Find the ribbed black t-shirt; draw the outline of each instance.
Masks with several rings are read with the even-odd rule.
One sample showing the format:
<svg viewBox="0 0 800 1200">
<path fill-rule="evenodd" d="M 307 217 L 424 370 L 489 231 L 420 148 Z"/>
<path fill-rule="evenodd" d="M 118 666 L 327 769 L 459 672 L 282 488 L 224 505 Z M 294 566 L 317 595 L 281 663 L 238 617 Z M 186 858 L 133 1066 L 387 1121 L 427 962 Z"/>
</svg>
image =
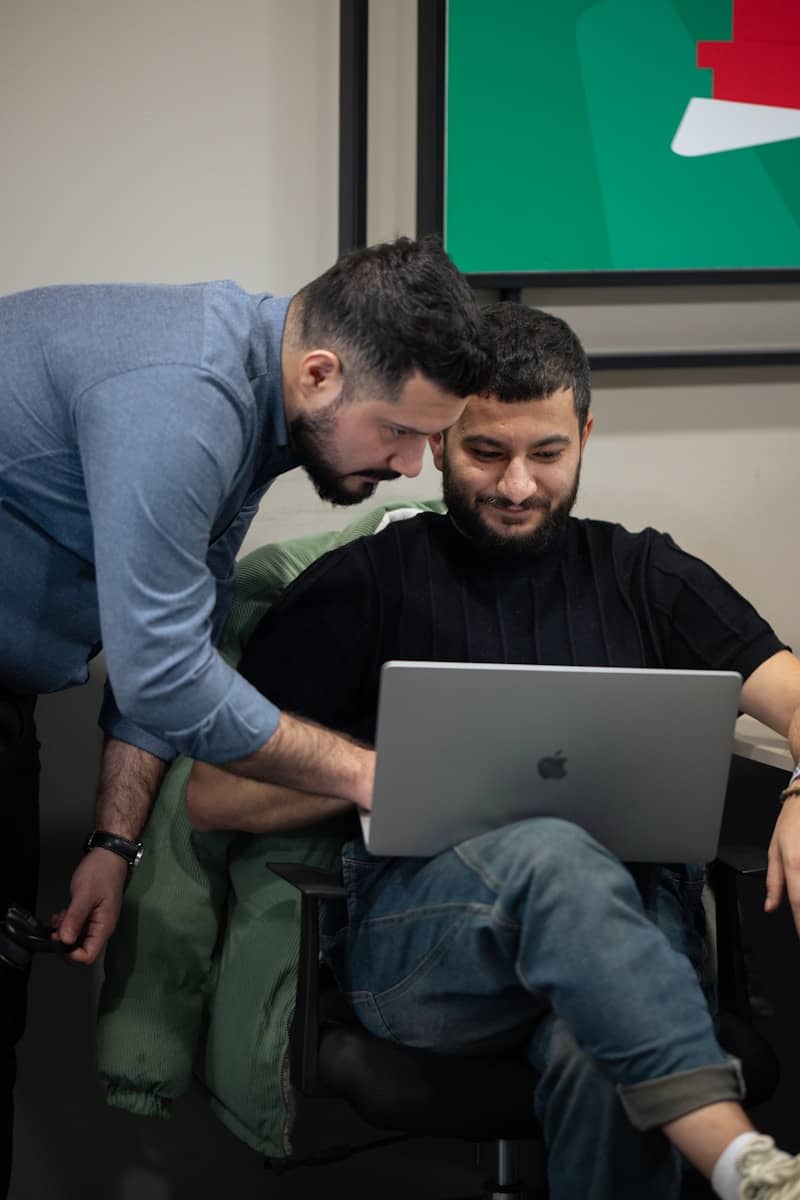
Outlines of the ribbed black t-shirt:
<svg viewBox="0 0 800 1200">
<path fill-rule="evenodd" d="M 301 575 L 264 617 L 247 645 L 239 669 L 246 678 L 283 709 L 372 743 L 374 736 L 380 668 L 389 659 L 654 668 L 736 670 L 744 677 L 784 646 L 754 608 L 706 563 L 680 549 L 668 535 L 649 529 L 633 534 L 616 523 L 572 518 L 550 546 L 514 564 L 500 564 L 477 551 L 444 514 L 424 513 L 326 554 Z"/>
</svg>

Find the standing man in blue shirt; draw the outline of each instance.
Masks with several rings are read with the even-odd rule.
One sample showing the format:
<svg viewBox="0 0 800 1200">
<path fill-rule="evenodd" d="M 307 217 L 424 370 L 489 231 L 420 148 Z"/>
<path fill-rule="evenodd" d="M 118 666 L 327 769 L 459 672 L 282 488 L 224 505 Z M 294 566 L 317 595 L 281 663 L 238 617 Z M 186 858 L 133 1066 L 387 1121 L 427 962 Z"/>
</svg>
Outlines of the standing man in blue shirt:
<svg viewBox="0 0 800 1200">
<path fill-rule="evenodd" d="M 86 682 L 89 661 L 103 646 L 110 682 L 100 721 L 106 736 L 93 832 L 73 879 L 58 933 L 76 962 L 94 962 L 116 923 L 125 877 L 142 852 L 137 840 L 166 765 L 177 751 L 246 777 L 368 804 L 372 789 L 373 753 L 353 742 L 281 712 L 221 659 L 215 648 L 232 592 L 235 554 L 272 479 L 302 465 L 323 499 L 342 505 L 370 497 L 378 481 L 419 473 L 427 437 L 451 425 L 489 375 L 470 287 L 435 241 L 404 239 L 349 254 L 290 299 L 248 294 L 228 282 L 181 287 L 121 285 L 45 288 L 0 299 L 0 784 L 3 794 L 3 835 L 0 841 L 0 913 L 11 901 L 34 907 L 38 859 L 37 750 L 32 714 L 36 695 Z M 9 1167 L 15 1044 L 24 1026 L 25 976 L 5 970 L 0 979 L 0 1196 L 5 1194 Z"/>
</svg>

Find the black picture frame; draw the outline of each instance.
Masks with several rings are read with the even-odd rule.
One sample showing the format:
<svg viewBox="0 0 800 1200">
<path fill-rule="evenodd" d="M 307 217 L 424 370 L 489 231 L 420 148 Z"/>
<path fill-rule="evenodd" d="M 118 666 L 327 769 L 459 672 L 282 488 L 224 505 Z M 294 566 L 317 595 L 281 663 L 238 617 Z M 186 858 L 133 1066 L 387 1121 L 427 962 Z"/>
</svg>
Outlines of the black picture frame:
<svg viewBox="0 0 800 1200">
<path fill-rule="evenodd" d="M 367 157 L 369 0 L 340 0 L 340 73 L 339 126 L 339 190 L 338 250 L 340 255 L 366 245 L 367 209 Z"/>
</svg>

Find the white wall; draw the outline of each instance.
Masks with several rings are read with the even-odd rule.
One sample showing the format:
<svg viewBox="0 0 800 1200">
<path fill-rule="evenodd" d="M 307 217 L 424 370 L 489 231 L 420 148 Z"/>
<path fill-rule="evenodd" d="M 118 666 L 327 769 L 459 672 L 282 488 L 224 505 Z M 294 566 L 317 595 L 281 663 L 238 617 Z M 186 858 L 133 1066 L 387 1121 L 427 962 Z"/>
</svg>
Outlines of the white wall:
<svg viewBox="0 0 800 1200">
<path fill-rule="evenodd" d="M 4 181 L 0 194 L 0 288 L 5 292 L 40 284 L 117 279 L 173 282 L 230 277 L 254 290 L 292 291 L 336 257 L 338 6 L 325 0 L 165 0 L 5 0 L 0 9 L 0 103 L 4 118 L 0 133 Z"/>
</svg>

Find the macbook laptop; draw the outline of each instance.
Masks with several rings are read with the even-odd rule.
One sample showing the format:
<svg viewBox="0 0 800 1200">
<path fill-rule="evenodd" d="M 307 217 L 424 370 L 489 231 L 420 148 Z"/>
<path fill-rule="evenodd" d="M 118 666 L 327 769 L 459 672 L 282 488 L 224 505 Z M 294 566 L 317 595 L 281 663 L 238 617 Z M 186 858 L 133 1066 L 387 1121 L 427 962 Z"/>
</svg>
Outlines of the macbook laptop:
<svg viewBox="0 0 800 1200">
<path fill-rule="evenodd" d="M 372 813 L 361 818 L 367 848 L 376 855 L 430 856 L 487 830 L 532 816 L 557 816 L 579 824 L 624 861 L 698 862 L 711 860 L 716 854 L 742 679 L 737 673 L 391 661 L 382 670 L 376 743 L 376 775 Z"/>
</svg>

